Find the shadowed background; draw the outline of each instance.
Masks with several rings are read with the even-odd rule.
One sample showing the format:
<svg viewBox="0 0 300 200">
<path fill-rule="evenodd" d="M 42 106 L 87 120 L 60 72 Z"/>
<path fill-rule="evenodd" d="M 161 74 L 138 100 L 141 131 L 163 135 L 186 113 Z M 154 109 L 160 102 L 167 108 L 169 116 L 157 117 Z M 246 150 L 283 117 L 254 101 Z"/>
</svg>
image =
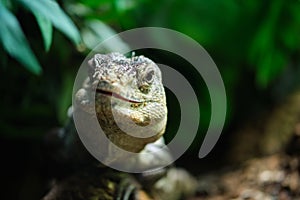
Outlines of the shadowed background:
<svg viewBox="0 0 300 200">
<path fill-rule="evenodd" d="M 198 41 L 209 53 L 219 68 L 225 84 L 228 100 L 228 110 L 226 124 L 220 140 L 211 154 L 203 160 L 198 159 L 197 154 L 210 119 L 210 98 L 205 84 L 200 75 L 196 74 L 192 66 L 183 59 L 171 53 L 159 50 L 147 49 L 136 51 L 136 55 L 142 54 L 157 62 L 172 66 L 184 75 L 191 83 L 196 92 L 200 104 L 201 116 L 200 127 L 197 137 L 188 152 L 178 161 L 178 165 L 182 166 L 197 174 L 208 169 L 216 169 L 227 162 L 224 156 L 231 143 L 239 143 L 235 139 L 234 131 L 250 120 L 259 118 L 266 110 L 271 109 L 299 87 L 300 78 L 300 1 L 296 0 L 251 1 L 237 0 L 213 0 L 209 1 L 199 0 L 163 0 L 158 2 L 149 0 L 78 0 L 42 1 L 19 0 L 1 0 L 0 5 L 0 54 L 1 72 L 0 87 L 2 95 L 0 107 L 1 111 L 0 124 L 1 171 L 2 183 L 1 199 L 40 199 L 48 189 L 48 179 L 56 172 L 43 152 L 42 143 L 45 133 L 54 127 L 63 126 L 67 120 L 67 110 L 70 105 L 74 78 L 81 63 L 88 52 L 104 39 L 116 33 L 133 28 L 148 26 L 164 27 L 179 31 Z M 177 99 L 171 91 L 167 90 L 169 118 L 166 136 L 167 141 L 171 140 L 178 127 L 180 112 Z M 107 46 L 108 52 L 111 47 Z"/>
</svg>

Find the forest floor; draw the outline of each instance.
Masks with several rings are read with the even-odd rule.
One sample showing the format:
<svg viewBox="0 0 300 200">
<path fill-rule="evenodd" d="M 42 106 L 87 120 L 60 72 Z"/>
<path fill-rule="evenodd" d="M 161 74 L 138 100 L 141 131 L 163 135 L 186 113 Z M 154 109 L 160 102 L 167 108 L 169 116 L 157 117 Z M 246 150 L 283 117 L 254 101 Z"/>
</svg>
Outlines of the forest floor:
<svg viewBox="0 0 300 200">
<path fill-rule="evenodd" d="M 237 200 L 296 200 L 300 199 L 300 180 L 299 176 L 300 168 L 300 155 L 293 154 L 291 155 L 283 153 L 276 154 L 260 158 L 252 159 L 241 165 L 240 168 L 233 170 L 221 171 L 209 174 L 199 177 L 199 189 L 197 193 L 193 198 L 189 198 L 189 200 L 230 200 L 228 199 Z M 300 146 L 300 136 L 297 140 Z"/>
<path fill-rule="evenodd" d="M 250 123 L 235 135 L 235 137 L 239 143 L 233 148 L 229 154 L 230 159 L 241 163 L 234 169 L 220 170 L 215 172 L 206 174 L 198 178 L 199 184 L 199 188 L 197 194 L 188 200 L 276 200 L 300 200 L 300 92 L 293 95 L 284 103 L 275 107 L 272 112 L 268 112 L 264 118 Z"/>
</svg>

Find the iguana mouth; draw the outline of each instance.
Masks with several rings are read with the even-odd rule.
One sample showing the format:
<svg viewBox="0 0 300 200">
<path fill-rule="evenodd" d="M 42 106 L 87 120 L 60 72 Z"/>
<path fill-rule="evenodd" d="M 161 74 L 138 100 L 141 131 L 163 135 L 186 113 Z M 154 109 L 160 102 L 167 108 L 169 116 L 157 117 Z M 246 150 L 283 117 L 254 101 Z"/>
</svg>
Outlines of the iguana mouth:
<svg viewBox="0 0 300 200">
<path fill-rule="evenodd" d="M 132 103 L 136 103 L 139 104 L 143 102 L 139 101 L 126 98 L 122 96 L 121 95 L 114 92 L 104 90 L 97 88 L 96 91 L 98 93 L 109 96 L 112 96 L 121 100 Z"/>
</svg>

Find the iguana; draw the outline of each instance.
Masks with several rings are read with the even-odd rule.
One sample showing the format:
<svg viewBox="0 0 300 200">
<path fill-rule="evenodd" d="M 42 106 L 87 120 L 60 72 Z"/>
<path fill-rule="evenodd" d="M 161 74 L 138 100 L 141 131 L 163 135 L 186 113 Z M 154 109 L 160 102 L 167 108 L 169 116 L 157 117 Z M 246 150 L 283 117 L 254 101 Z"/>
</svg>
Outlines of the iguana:
<svg viewBox="0 0 300 200">
<path fill-rule="evenodd" d="M 147 191 L 150 198 L 172 200 L 178 199 L 183 195 L 193 192 L 196 186 L 195 180 L 185 171 L 171 167 L 165 169 L 165 164 L 171 161 L 171 156 L 167 148 L 163 151 L 157 151 L 165 145 L 162 136 L 165 131 L 167 120 L 167 109 L 165 92 L 162 82 L 162 75 L 160 70 L 154 62 L 143 56 L 133 56 L 128 58 L 119 53 L 111 53 L 109 54 L 95 54 L 85 63 L 88 67 L 88 76 L 82 87 L 76 93 L 73 108 L 75 113 L 79 111 L 84 113 L 84 117 L 80 120 L 85 126 L 86 130 L 90 129 L 88 122 L 94 110 L 98 121 L 107 138 L 111 141 L 109 144 L 100 145 L 99 150 L 105 157 L 106 163 L 113 163 L 117 162 L 142 169 L 144 169 L 144 173 L 134 176 L 141 187 Z M 110 145 L 115 145 L 126 151 L 136 153 L 143 152 L 147 152 L 147 156 L 142 155 L 132 159 L 124 155 L 119 151 L 112 151 Z M 111 199 L 127 199 L 122 197 L 125 192 L 119 192 L 131 188 L 130 184 L 126 184 L 126 188 L 120 188 L 112 194 Z M 78 150 L 74 143 L 67 139 L 69 147 L 68 154 L 79 154 L 74 152 L 74 149 Z M 75 132 L 73 131 L 63 131 L 64 138 L 72 138 L 68 132 Z M 75 130 L 72 122 L 67 130 Z M 94 100 L 94 104 L 90 103 Z"/>
</svg>

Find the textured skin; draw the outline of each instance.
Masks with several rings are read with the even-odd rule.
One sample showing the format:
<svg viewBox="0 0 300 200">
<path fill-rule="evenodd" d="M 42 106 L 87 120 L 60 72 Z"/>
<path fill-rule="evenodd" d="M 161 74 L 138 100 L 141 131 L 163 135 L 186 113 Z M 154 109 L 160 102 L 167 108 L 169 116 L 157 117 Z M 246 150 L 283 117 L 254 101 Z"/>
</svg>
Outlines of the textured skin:
<svg viewBox="0 0 300 200">
<path fill-rule="evenodd" d="M 142 56 L 127 58 L 121 54 L 117 53 L 109 54 L 96 54 L 88 61 L 89 71 L 89 77 L 85 82 L 83 88 L 78 91 L 76 95 L 76 104 L 88 113 L 93 109 L 96 109 L 97 118 L 104 132 L 111 142 L 125 150 L 136 153 L 142 151 L 147 144 L 156 142 L 164 133 L 167 120 L 167 110 L 165 94 L 160 71 L 157 65 L 149 59 Z M 91 98 L 91 91 L 96 91 L 95 98 L 95 108 L 90 106 Z M 113 156 L 119 157 L 108 151 L 107 157 Z"/>
<path fill-rule="evenodd" d="M 82 123 L 84 134 L 90 137 L 90 133 L 96 131 L 96 138 L 99 130 L 92 130 L 95 128 L 88 123 L 92 117 L 97 118 L 96 123 L 99 122 L 102 129 L 111 142 L 125 150 L 132 152 L 140 152 L 140 154 L 131 158 L 124 156 L 121 151 L 113 151 L 111 143 L 101 143 L 101 140 L 95 143 L 95 135 L 93 135 L 91 143 L 95 144 L 97 151 L 102 153 L 107 163 L 118 162 L 137 168 L 142 169 L 143 173 L 134 175 L 140 186 L 133 182 L 123 185 L 118 181 L 107 182 L 105 176 L 98 181 L 105 181 L 94 190 L 98 191 L 97 199 L 112 199 L 129 200 L 133 193 L 136 199 L 178 200 L 181 197 L 192 193 L 195 189 L 196 184 L 194 180 L 186 171 L 174 168 L 163 168 L 172 162 L 171 156 L 163 140 L 162 136 L 165 130 L 167 119 L 167 112 L 166 99 L 160 71 L 157 65 L 149 59 L 142 56 L 128 58 L 118 53 L 105 54 L 107 55 L 98 54 L 94 55 L 88 62 L 89 72 L 89 77 L 84 83 L 82 87 L 76 94 L 73 117 L 80 109 L 80 120 L 76 123 Z M 73 142 L 77 139 L 72 137 L 74 130 L 74 124 L 72 119 L 70 125 L 62 131 L 67 146 L 74 148 L 69 148 L 67 155 L 74 155 L 74 159 L 85 161 L 86 163 L 87 159 L 78 157 L 81 149 Z M 56 198 L 52 197 L 53 192 L 59 196 L 67 196 L 69 186 L 61 185 L 57 188 L 67 188 L 59 193 L 54 189 L 49 195 L 51 200 Z M 82 194 L 87 189 L 79 187 L 80 189 L 71 190 L 74 194 L 73 199 L 82 199 Z M 89 178 L 79 178 L 79 182 L 86 181 L 84 185 L 93 185 Z M 98 171 L 105 171 L 107 168 L 100 167 Z M 125 173 L 125 178 L 120 178 L 126 180 L 129 175 Z M 143 193 L 143 191 L 148 192 L 149 196 Z M 97 116 L 92 116 L 95 110 Z M 115 186 L 111 188 L 107 188 L 108 185 Z M 112 174 L 119 174 L 115 170 Z"/>
</svg>

